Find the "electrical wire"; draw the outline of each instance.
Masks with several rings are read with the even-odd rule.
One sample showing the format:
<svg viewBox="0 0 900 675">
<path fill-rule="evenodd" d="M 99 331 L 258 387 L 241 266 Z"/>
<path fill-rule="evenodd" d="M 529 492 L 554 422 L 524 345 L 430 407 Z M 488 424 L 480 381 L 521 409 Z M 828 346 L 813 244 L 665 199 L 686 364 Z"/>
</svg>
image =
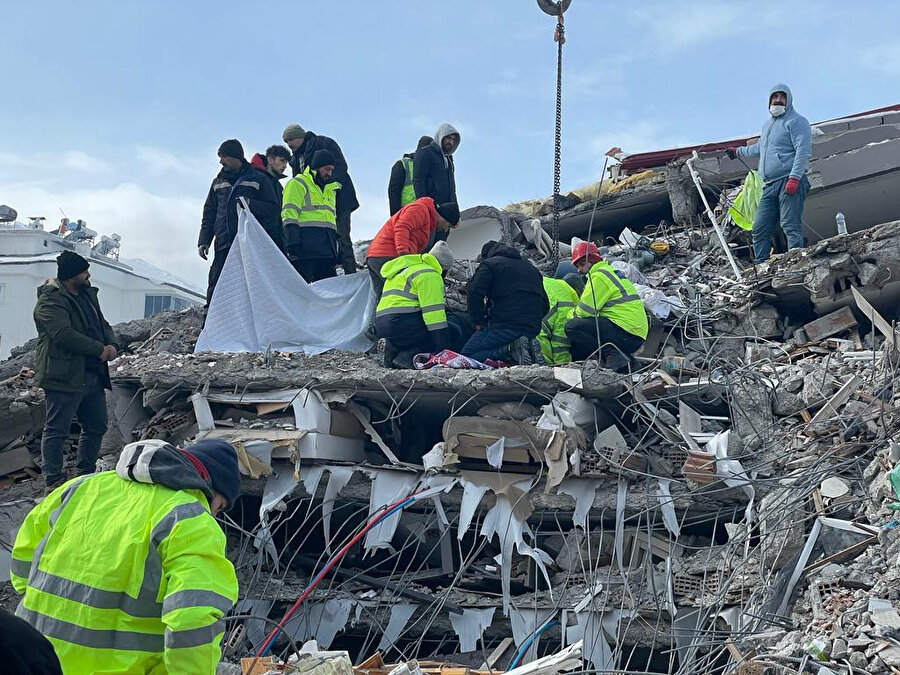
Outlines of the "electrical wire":
<svg viewBox="0 0 900 675">
<path fill-rule="evenodd" d="M 517 651 L 507 670 L 512 670 L 516 668 L 526 652 L 533 642 L 544 632 L 557 623 L 555 619 L 550 619 L 539 628 L 532 633 L 522 644 Z"/>
</svg>

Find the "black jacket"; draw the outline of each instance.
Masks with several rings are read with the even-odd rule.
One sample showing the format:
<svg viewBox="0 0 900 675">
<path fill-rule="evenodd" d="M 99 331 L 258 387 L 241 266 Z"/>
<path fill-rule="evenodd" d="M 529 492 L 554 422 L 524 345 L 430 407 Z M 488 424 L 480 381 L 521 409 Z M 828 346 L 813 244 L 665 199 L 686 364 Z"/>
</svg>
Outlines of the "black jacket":
<svg viewBox="0 0 900 675">
<path fill-rule="evenodd" d="M 445 155 L 436 142 L 432 142 L 429 146 L 419 149 L 415 154 L 414 163 L 414 187 L 417 197 L 432 197 L 437 204 L 457 201 L 456 193 L 454 161 L 452 155 Z"/>
<path fill-rule="evenodd" d="M 280 250 L 284 250 L 282 231 L 281 211 L 283 203 L 283 192 L 284 188 L 280 180 L 285 177 L 284 174 L 276 176 L 269 172 L 267 159 L 264 153 L 256 153 L 250 161 L 250 165 L 269 180 L 276 196 L 279 207 L 278 213 L 267 222 L 260 221 L 260 223 L 276 244 Z"/>
<path fill-rule="evenodd" d="M 400 209 L 402 205 L 402 191 L 406 181 L 406 172 L 404 164 L 401 160 L 397 160 L 392 167 L 389 182 L 388 191 L 390 215 L 396 214 Z M 402 157 L 413 159 L 416 153 L 405 153 Z"/>
<path fill-rule="evenodd" d="M 293 176 L 297 176 L 311 163 L 313 155 L 319 150 L 326 150 L 332 153 L 335 159 L 333 179 L 341 183 L 341 188 L 338 193 L 336 203 L 336 210 L 338 214 L 350 213 L 359 208 L 359 204 L 354 185 L 348 171 L 348 164 L 337 142 L 330 137 L 318 135 L 311 131 L 306 131 L 303 144 L 293 152 L 290 162 Z"/>
<path fill-rule="evenodd" d="M 264 226 L 280 216 L 281 204 L 272 185 L 272 181 L 245 161 L 239 175 L 228 174 L 223 168 L 212 182 L 203 210 L 198 246 L 209 246 L 215 237 L 215 250 L 226 249 L 230 247 L 237 233 L 237 204 L 240 197 L 248 198 L 251 213 Z"/>
<path fill-rule="evenodd" d="M 523 259 L 516 249 L 495 241 L 488 241 L 482 249 L 481 256 L 482 260 L 467 288 L 468 312 L 476 325 L 489 328 L 522 330 L 525 335 L 533 337 L 539 333 L 542 319 L 549 310 L 549 303 L 543 288 L 542 275 L 531 263 Z"/>
</svg>

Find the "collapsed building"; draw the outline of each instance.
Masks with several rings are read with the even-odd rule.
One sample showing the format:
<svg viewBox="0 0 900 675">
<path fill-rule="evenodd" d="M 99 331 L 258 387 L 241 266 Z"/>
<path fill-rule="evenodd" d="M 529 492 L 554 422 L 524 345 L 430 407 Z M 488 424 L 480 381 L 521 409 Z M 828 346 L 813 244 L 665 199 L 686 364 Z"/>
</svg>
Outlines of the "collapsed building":
<svg viewBox="0 0 900 675">
<path fill-rule="evenodd" d="M 629 229 L 665 245 L 648 250 L 638 237 L 623 236 L 608 248 L 618 270 L 637 283 L 653 324 L 634 372 L 618 375 L 593 362 L 494 369 L 385 370 L 368 354 L 334 351 L 313 355 L 275 351 L 241 353 L 194 352 L 203 318 L 194 308 L 115 327 L 127 349 L 111 366 L 110 421 L 100 468 L 111 468 L 123 444 L 150 437 L 181 445 L 200 438 L 224 438 L 236 446 L 244 478 L 243 497 L 222 520 L 240 583 L 240 600 L 229 617 L 224 649 L 227 662 L 244 659 L 243 672 L 265 672 L 273 662 L 256 658 L 279 622 L 273 655 L 297 654 L 302 643 L 332 669 L 296 672 L 386 673 L 393 672 L 497 672 L 528 664 L 521 672 L 746 673 L 888 673 L 900 667 L 898 560 L 900 540 L 891 470 L 899 460 L 896 377 L 900 221 L 886 218 L 851 235 L 828 237 L 733 276 L 717 239 L 695 211 L 676 218 L 669 194 L 673 166 L 586 199 L 563 213 L 561 228 L 611 238 L 598 214 L 629 190 L 662 189 L 671 209 Z M 0 537 L 7 545 L 40 489 L 36 473 L 44 403 L 30 376 L 33 345 L 23 345 L 0 368 Z M 512 243 L 545 270 L 556 263 L 538 210 L 478 208 L 467 213 L 471 231 Z M 448 278 L 450 308 L 465 309 L 465 283 L 475 263 L 460 260 Z M 572 224 L 594 211 L 594 225 Z"/>
</svg>

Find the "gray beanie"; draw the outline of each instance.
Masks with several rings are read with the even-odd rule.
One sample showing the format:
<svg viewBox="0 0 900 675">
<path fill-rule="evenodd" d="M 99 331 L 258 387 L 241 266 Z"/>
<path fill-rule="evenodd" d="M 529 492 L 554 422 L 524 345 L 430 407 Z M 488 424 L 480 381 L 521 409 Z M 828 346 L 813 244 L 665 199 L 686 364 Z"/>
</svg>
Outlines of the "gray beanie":
<svg viewBox="0 0 900 675">
<path fill-rule="evenodd" d="M 444 241 L 437 241 L 429 252 L 435 257 L 443 270 L 446 271 L 450 269 L 455 261 L 455 257 L 448 244 Z"/>
<path fill-rule="evenodd" d="M 282 137 L 284 142 L 303 138 L 307 132 L 298 124 L 290 124 L 284 129 Z"/>
</svg>

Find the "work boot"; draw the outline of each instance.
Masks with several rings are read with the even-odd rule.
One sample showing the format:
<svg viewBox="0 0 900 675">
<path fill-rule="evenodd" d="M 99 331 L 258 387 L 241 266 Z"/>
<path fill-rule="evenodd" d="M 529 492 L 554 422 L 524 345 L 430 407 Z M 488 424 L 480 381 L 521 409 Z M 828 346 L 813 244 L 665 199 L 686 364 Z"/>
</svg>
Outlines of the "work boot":
<svg viewBox="0 0 900 675">
<path fill-rule="evenodd" d="M 397 352 L 396 348 L 392 345 L 391 341 L 385 338 L 380 338 L 376 343 L 377 362 L 384 368 L 393 368 L 393 362 Z"/>
<path fill-rule="evenodd" d="M 396 352 L 392 359 L 391 366 L 396 369 L 414 369 L 414 358 L 419 352 L 408 350 Z"/>
<path fill-rule="evenodd" d="M 68 476 L 63 476 L 54 479 L 46 483 L 44 491 L 44 495 L 48 495 L 54 491 L 55 489 L 64 484 L 68 480 Z"/>
<path fill-rule="evenodd" d="M 509 351 L 513 362 L 519 365 L 533 365 L 533 360 L 531 352 L 530 340 L 525 336 L 521 336 L 509 345 Z"/>
<path fill-rule="evenodd" d="M 535 338 L 532 338 L 529 343 L 533 364 L 538 365 L 547 365 L 543 355 L 539 341 Z"/>
</svg>

